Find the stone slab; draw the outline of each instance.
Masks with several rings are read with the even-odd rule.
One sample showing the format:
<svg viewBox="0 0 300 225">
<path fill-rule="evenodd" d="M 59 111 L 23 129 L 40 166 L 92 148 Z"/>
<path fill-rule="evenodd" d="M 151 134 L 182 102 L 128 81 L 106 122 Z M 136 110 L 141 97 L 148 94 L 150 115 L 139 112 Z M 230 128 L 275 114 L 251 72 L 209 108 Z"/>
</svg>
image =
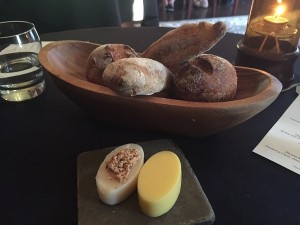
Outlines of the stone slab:
<svg viewBox="0 0 300 225">
<path fill-rule="evenodd" d="M 77 176 L 78 220 L 78 225 L 156 225 L 190 225 L 199 224 L 204 225 L 213 223 L 215 219 L 215 214 L 202 188 L 189 163 L 179 148 L 170 140 L 163 139 L 136 143 L 143 147 L 145 155 L 145 161 L 151 156 L 156 153 L 163 150 L 170 150 L 177 154 L 180 159 L 182 168 L 182 184 L 181 191 L 176 203 L 170 211 L 160 217 L 152 218 L 145 215 L 141 212 L 138 203 L 137 192 L 133 193 L 129 198 L 114 206 L 106 205 L 99 199 L 96 186 L 95 179 L 96 174 L 99 167 L 107 154 L 118 146 L 111 147 L 82 153 L 77 157 Z"/>
</svg>

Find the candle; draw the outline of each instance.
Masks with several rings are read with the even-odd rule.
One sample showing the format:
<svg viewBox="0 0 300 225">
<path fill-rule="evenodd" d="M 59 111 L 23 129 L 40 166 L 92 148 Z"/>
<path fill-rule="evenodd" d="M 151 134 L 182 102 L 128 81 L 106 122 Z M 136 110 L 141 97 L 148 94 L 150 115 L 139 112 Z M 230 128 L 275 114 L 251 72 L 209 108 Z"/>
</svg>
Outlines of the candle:
<svg viewBox="0 0 300 225">
<path fill-rule="evenodd" d="M 278 17 L 274 16 L 265 16 L 264 19 L 265 21 L 276 24 L 284 24 L 288 23 L 288 19 L 285 19 L 287 18 L 276 16 Z"/>
<path fill-rule="evenodd" d="M 275 14 L 272 16 L 266 16 L 264 17 L 264 21 L 271 23 L 275 25 L 284 25 L 288 23 L 290 21 L 287 18 L 281 17 L 282 14 L 285 10 L 285 6 L 281 4 L 280 5 L 279 4 L 275 10 Z"/>
</svg>

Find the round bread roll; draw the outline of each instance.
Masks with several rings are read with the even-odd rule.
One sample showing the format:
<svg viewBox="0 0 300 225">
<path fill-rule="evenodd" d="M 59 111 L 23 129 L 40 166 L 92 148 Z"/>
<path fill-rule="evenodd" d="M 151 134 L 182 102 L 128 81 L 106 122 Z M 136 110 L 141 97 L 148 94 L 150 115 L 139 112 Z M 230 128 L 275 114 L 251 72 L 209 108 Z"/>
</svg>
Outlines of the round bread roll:
<svg viewBox="0 0 300 225">
<path fill-rule="evenodd" d="M 231 63 L 224 59 L 220 57 L 214 55 L 208 54 L 203 54 L 195 57 L 187 61 L 182 64 L 174 75 L 174 87 L 173 89 L 175 97 L 183 100 L 194 101 L 212 102 L 232 100 L 235 95 L 237 87 L 237 76 L 236 71 L 234 67 Z"/>
<path fill-rule="evenodd" d="M 106 67 L 111 63 L 123 58 L 138 57 L 138 53 L 136 53 L 134 49 L 127 45 L 121 44 L 106 44 L 98 47 L 94 50 L 92 52 L 89 56 L 87 60 L 86 69 L 86 77 L 88 81 L 99 84 L 103 85 L 102 76 L 103 73 Z"/>
<path fill-rule="evenodd" d="M 170 87 L 171 84 L 172 74 L 169 69 L 159 62 L 151 59 L 145 58 L 124 58 L 112 63 L 108 65 L 104 71 L 102 78 L 105 85 L 114 91 L 121 95 L 128 96 L 145 95 L 149 95 L 166 90 Z"/>
</svg>

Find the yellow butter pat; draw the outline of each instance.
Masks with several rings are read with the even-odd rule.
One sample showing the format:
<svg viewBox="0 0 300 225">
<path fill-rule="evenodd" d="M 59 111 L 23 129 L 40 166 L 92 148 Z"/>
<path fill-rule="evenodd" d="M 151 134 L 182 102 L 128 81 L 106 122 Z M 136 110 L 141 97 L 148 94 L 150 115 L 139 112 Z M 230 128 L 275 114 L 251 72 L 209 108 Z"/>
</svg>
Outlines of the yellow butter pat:
<svg viewBox="0 0 300 225">
<path fill-rule="evenodd" d="M 140 207 L 143 213 L 151 217 L 157 217 L 162 215 L 169 211 L 173 207 L 177 200 L 180 192 L 181 186 L 181 165 L 180 160 L 176 154 L 170 151 L 162 151 L 155 154 L 148 159 L 140 171 L 138 178 L 138 195 Z"/>
</svg>

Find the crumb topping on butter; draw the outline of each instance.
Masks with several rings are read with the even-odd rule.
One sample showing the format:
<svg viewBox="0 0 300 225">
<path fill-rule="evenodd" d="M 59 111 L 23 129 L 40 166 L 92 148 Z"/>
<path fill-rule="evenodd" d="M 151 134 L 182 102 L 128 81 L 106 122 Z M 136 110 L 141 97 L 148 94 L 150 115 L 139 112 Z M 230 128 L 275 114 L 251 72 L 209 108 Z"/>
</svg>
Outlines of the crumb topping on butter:
<svg viewBox="0 0 300 225">
<path fill-rule="evenodd" d="M 106 168 L 111 174 L 110 179 L 114 179 L 118 181 L 119 182 L 123 182 L 127 181 L 129 175 L 132 167 L 134 166 L 141 157 L 137 149 L 124 149 L 119 152 L 113 156 L 112 156 L 110 160 L 106 161 Z"/>
</svg>

